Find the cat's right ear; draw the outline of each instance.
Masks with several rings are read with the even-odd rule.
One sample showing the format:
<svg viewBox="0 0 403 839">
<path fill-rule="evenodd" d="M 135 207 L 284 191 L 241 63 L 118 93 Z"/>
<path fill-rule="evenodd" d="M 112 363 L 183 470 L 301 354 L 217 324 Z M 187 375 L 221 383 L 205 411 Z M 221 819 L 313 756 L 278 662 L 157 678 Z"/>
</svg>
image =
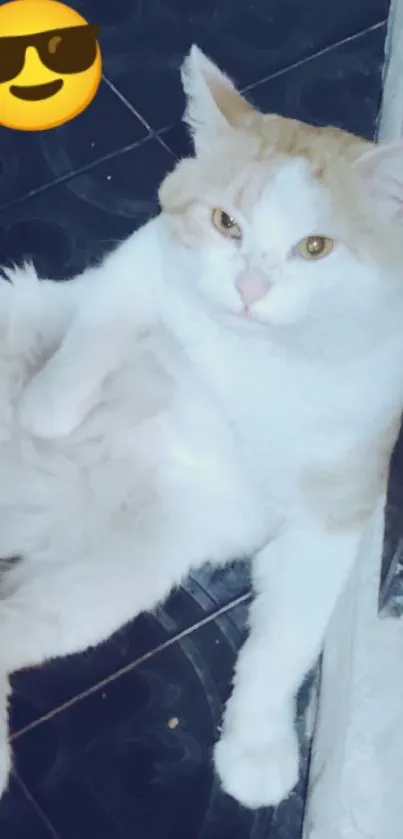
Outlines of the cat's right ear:
<svg viewBox="0 0 403 839">
<path fill-rule="evenodd" d="M 192 134 L 197 155 L 201 154 L 206 150 L 213 148 L 220 140 L 228 137 L 228 133 L 242 126 L 255 111 L 253 107 L 244 99 L 227 76 L 197 47 L 193 45 L 182 66 L 181 72 L 183 88 L 187 98 L 187 106 L 184 119 L 190 128 Z"/>
</svg>

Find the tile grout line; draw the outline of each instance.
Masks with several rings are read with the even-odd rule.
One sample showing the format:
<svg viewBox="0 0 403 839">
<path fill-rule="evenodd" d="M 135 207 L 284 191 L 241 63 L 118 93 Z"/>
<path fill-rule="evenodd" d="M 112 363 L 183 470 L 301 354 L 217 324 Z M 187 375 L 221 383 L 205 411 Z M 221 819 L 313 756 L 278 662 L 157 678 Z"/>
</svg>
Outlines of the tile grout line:
<svg viewBox="0 0 403 839">
<path fill-rule="evenodd" d="M 112 91 L 123 104 L 131 111 L 150 134 L 154 134 L 154 131 L 146 120 L 141 115 L 136 109 L 130 102 L 110 80 L 103 74 L 103 80 Z"/>
<path fill-rule="evenodd" d="M 57 178 L 38 187 L 7 203 L 0 206 L 0 213 L 4 212 L 28 199 L 33 198 L 53 187 L 66 182 L 75 177 L 83 174 L 95 168 L 99 165 L 113 159 L 134 149 L 143 145 L 153 138 L 153 135 L 148 135 L 133 143 L 127 145 L 115 151 L 109 153 L 95 160 Z"/>
<path fill-rule="evenodd" d="M 44 825 L 53 839 L 61 839 L 60 834 L 55 829 L 53 825 L 36 800 L 16 770 L 12 770 L 12 773 L 24 796 Z"/>
<path fill-rule="evenodd" d="M 173 127 L 172 125 L 165 128 L 159 130 L 157 133 L 153 134 L 153 136 L 164 149 L 169 152 L 172 157 L 173 157 L 174 161 L 178 161 L 179 159 L 177 155 L 168 145 L 163 138 L 163 136 L 169 129 Z"/>
<path fill-rule="evenodd" d="M 125 107 L 129 109 L 132 114 L 138 119 L 148 132 L 149 136 L 157 140 L 163 147 L 168 152 L 177 160 L 178 158 L 169 146 L 165 143 L 161 137 L 171 126 L 160 128 L 162 129 L 153 129 L 151 126 L 132 104 L 110 80 L 104 74 L 103 79 L 104 81 L 112 91 L 119 99 Z"/>
<path fill-rule="evenodd" d="M 286 74 L 329 53 L 333 50 L 359 39 L 366 34 L 376 31 L 386 25 L 388 19 L 385 19 L 367 28 L 325 47 L 320 50 L 278 70 L 259 80 L 248 85 L 241 89 L 241 93 L 246 93 L 251 91 L 255 88 L 271 80 L 273 80 Z"/>
<path fill-rule="evenodd" d="M 122 147 L 99 158 L 67 173 L 28 192 L 9 202 L 0 206 L 0 213 L 4 212 L 9 209 L 48 190 L 54 186 L 67 182 L 74 177 L 79 176 L 95 168 L 100 164 L 104 163 L 141 146 L 145 144 L 152 139 L 156 139 L 170 154 L 175 159 L 177 159 L 176 155 L 162 139 L 160 135 L 164 135 L 174 124 L 160 129 L 158 133 L 151 132 L 146 136 L 135 142 Z"/>
<path fill-rule="evenodd" d="M 10 735 L 10 742 L 14 742 L 25 734 L 86 698 L 92 695 L 152 658 L 190 635 L 197 630 L 202 628 L 241 604 L 249 601 L 252 597 L 252 593 L 247 592 L 219 609 L 183 630 L 182 631 L 123 667 L 98 682 L 79 694 L 73 697 L 27 725 Z"/>
</svg>

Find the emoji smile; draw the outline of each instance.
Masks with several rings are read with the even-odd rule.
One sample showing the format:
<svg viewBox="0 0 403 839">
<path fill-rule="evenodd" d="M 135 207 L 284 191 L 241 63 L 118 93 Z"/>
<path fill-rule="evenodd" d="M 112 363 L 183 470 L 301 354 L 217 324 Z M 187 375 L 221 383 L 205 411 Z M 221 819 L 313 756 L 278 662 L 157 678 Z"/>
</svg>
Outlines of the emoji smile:
<svg viewBox="0 0 403 839">
<path fill-rule="evenodd" d="M 52 97 L 63 87 L 63 79 L 58 79 L 51 82 L 39 85 L 29 86 L 22 86 L 12 85 L 10 88 L 10 93 L 19 99 L 27 101 L 38 101 Z"/>
</svg>

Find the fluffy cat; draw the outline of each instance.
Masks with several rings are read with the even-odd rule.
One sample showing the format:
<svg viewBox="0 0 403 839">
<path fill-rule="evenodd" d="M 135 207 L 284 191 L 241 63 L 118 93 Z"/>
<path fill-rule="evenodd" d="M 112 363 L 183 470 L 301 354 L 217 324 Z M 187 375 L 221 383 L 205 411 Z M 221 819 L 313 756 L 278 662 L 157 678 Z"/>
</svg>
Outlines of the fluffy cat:
<svg viewBox="0 0 403 839">
<path fill-rule="evenodd" d="M 297 688 L 319 655 L 329 619 L 351 571 L 365 528 L 382 493 L 403 403 L 403 242 L 401 219 L 403 196 L 403 147 L 380 148 L 336 129 L 321 129 L 258 112 L 242 98 L 225 75 L 194 46 L 183 68 L 188 121 L 194 137 L 196 157 L 180 162 L 160 187 L 162 212 L 108 256 L 101 265 L 66 284 L 38 281 L 33 268 L 14 269 L 0 288 L 0 557 L 22 556 L 2 575 L 0 606 L 0 788 L 6 787 L 10 764 L 6 702 L 10 671 L 95 645 L 142 610 L 152 609 L 193 567 L 207 560 L 220 565 L 236 556 L 251 555 L 255 596 L 250 615 L 250 634 L 239 655 L 232 694 L 226 709 L 214 761 L 225 790 L 249 808 L 277 803 L 289 793 L 298 778 L 298 749 L 293 720 Z"/>
</svg>

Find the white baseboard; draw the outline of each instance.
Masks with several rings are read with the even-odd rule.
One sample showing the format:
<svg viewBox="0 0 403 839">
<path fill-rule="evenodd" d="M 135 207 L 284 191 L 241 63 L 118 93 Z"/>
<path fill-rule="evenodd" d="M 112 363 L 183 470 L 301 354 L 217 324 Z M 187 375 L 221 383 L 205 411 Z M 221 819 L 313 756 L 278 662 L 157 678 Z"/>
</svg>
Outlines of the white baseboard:
<svg viewBox="0 0 403 839">
<path fill-rule="evenodd" d="M 391 0 L 385 51 L 386 58 L 384 70 L 382 103 L 379 122 L 378 137 L 380 142 L 391 142 L 403 136 L 403 0 Z"/>
<path fill-rule="evenodd" d="M 304 839 L 403 839 L 403 620 L 383 620 L 378 617 L 379 576 L 383 541 L 383 509 L 380 508 L 367 534 L 354 574 L 334 616 L 325 645 L 317 724 L 313 745 Z"/>
<path fill-rule="evenodd" d="M 382 504 L 369 530 L 353 578 L 338 607 L 327 636 L 324 652 L 317 725 L 313 744 L 310 779 L 303 839 L 403 839 L 403 620 L 380 619 L 378 615 L 378 600 L 384 521 Z M 378 130 L 378 142 L 391 142 L 403 136 L 403 0 L 392 0 L 387 36 L 383 94 Z"/>
</svg>

